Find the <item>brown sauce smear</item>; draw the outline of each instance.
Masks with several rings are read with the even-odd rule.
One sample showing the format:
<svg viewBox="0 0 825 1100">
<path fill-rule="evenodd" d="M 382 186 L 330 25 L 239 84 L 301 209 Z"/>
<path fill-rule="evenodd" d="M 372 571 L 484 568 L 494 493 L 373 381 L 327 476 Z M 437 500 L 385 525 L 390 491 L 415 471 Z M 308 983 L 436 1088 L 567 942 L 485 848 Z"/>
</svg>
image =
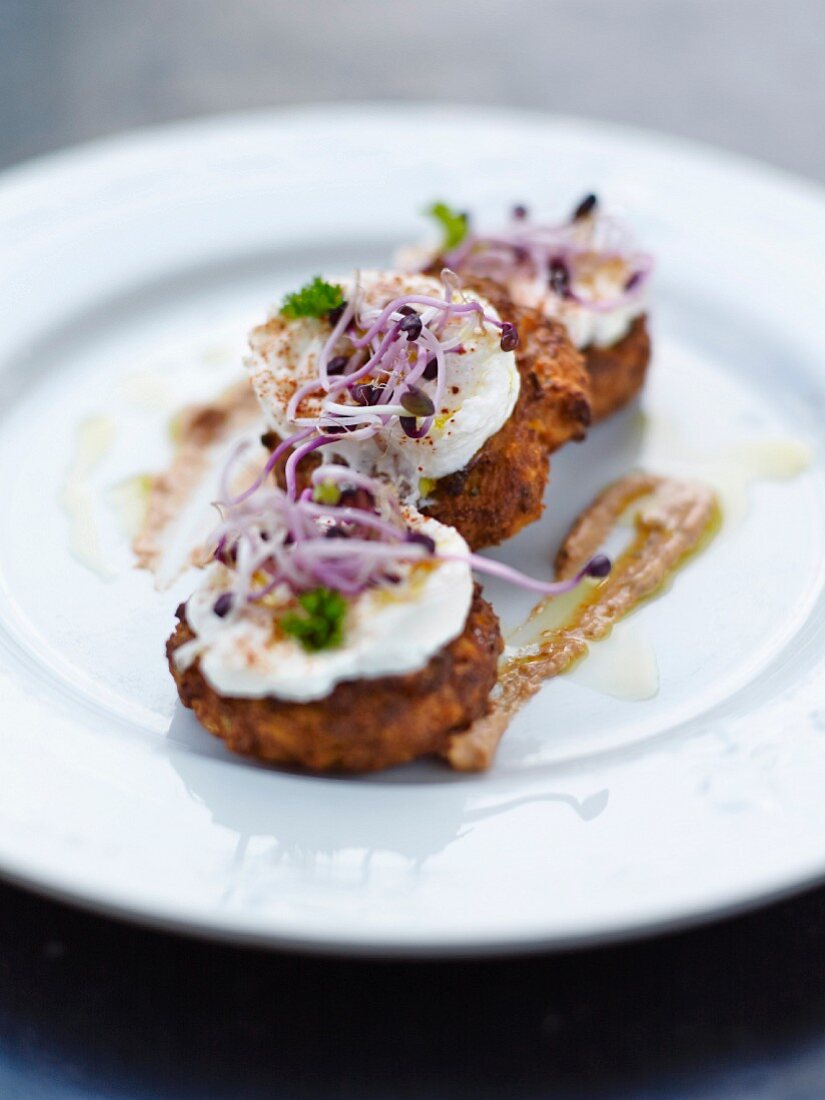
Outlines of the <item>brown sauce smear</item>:
<svg viewBox="0 0 825 1100">
<path fill-rule="evenodd" d="M 476 771 L 488 769 L 509 722 L 546 680 L 561 674 L 588 653 L 589 643 L 607 637 L 614 624 L 663 587 L 676 569 L 714 535 L 720 520 L 718 500 L 710 487 L 641 472 L 631 474 L 604 489 L 573 524 L 557 555 L 555 565 L 559 580 L 572 577 L 600 548 L 628 510 L 638 503 L 634 519 L 635 533 L 629 546 L 615 561 L 611 573 L 581 599 L 562 625 L 541 633 L 535 644 L 503 656 L 489 712 L 466 730 L 452 735 L 442 755 L 455 770 Z M 527 622 L 536 619 L 551 601 L 546 599 L 537 605 Z"/>
<path fill-rule="evenodd" d="M 175 451 L 171 465 L 163 472 L 153 476 L 149 488 L 145 518 L 133 541 L 133 550 L 139 567 L 156 573 L 163 555 L 163 537 L 166 530 L 177 518 L 197 486 L 213 467 L 209 449 L 225 440 L 234 432 L 255 422 L 260 416 L 258 404 L 250 384 L 245 380 L 228 389 L 215 400 L 205 404 L 188 406 L 180 412 L 173 422 Z M 193 547 L 192 560 L 197 560 L 198 550 Z"/>
</svg>

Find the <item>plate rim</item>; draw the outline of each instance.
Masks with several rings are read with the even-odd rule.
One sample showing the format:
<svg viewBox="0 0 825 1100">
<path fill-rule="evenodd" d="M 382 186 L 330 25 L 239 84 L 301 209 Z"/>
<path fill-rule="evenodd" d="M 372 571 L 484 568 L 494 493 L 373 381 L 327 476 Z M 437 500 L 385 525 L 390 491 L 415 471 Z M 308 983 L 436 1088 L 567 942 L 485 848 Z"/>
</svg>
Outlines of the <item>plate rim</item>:
<svg viewBox="0 0 825 1100">
<path fill-rule="evenodd" d="M 703 159 L 709 158 L 733 170 L 758 173 L 766 181 L 795 190 L 799 195 L 820 202 L 825 200 L 825 184 L 760 156 L 739 151 L 710 141 L 634 123 L 566 112 L 554 112 L 528 106 L 520 107 L 453 100 L 426 100 L 355 99 L 351 100 L 323 100 L 279 106 L 229 110 L 160 121 L 77 141 L 29 156 L 0 168 L 0 193 L 11 184 L 28 185 L 34 177 L 53 169 L 70 169 L 94 156 L 108 157 L 128 151 L 140 144 L 166 144 L 184 135 L 205 137 L 215 131 L 264 126 L 279 122 L 304 121 L 331 115 L 355 116 L 382 113 L 389 115 L 430 115 L 442 119 L 447 115 L 479 122 L 539 123 L 611 136 L 620 135 L 649 147 L 665 148 Z"/>
<path fill-rule="evenodd" d="M 356 101 L 344 103 L 320 103 L 261 110 L 228 112 L 145 127 L 80 143 L 24 161 L 0 171 L 0 220 L 2 224 L 4 197 L 12 190 L 22 191 L 57 172 L 88 167 L 122 153 L 143 152 L 176 141 L 183 133 L 206 140 L 220 133 L 243 127 L 266 127 L 282 123 L 381 112 L 396 115 L 449 114 L 497 124 L 508 121 L 548 125 L 625 139 L 649 148 L 670 149 L 678 154 L 721 165 L 739 173 L 754 174 L 784 191 L 793 190 L 801 198 L 815 203 L 825 215 L 825 187 L 772 164 L 709 144 L 628 124 L 594 120 L 527 109 L 415 101 L 397 103 L 382 101 Z M 467 943 L 388 941 L 376 945 L 328 935 L 319 937 L 257 931 L 226 921 L 227 914 L 216 914 L 216 919 L 199 921 L 120 904 L 115 897 L 73 890 L 56 875 L 49 881 L 41 875 L 30 877 L 4 857 L 0 865 L 0 874 L 8 881 L 42 895 L 123 920 L 182 934 L 258 947 L 371 957 L 449 957 L 516 954 L 537 951 L 577 949 L 674 932 L 739 914 L 809 889 L 825 879 L 825 861 L 805 879 L 793 873 L 772 888 L 713 907 L 668 918 L 657 917 L 628 926 L 576 936 L 522 937 L 505 932 L 501 939 L 491 936 Z"/>
<path fill-rule="evenodd" d="M 377 942 L 325 935 L 309 936 L 287 933 L 267 933 L 228 923 L 211 923 L 191 917 L 164 914 L 138 905 L 128 906 L 101 894 L 83 893 L 53 881 L 31 878 L 24 873 L 0 865 L 0 880 L 44 900 L 78 909 L 87 914 L 113 920 L 127 927 L 244 949 L 294 953 L 319 958 L 349 958 L 366 961 L 439 961 L 479 959 L 491 960 L 541 954 L 571 954 L 679 935 L 720 922 L 730 921 L 802 895 L 825 884 L 825 867 L 804 880 L 795 876 L 763 893 L 670 917 L 660 916 L 619 927 L 568 936 L 534 934 L 479 937 L 465 942 L 438 940 L 413 942 L 402 939 Z"/>
</svg>

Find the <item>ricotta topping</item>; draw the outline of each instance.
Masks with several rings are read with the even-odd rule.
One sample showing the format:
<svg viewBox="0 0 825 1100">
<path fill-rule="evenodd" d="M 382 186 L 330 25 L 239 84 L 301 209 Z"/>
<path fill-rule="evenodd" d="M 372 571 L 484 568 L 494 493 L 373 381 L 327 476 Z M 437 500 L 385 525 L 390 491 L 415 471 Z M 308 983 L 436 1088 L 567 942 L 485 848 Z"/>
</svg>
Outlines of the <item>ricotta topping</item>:
<svg viewBox="0 0 825 1100">
<path fill-rule="evenodd" d="M 610 347 L 626 336 L 635 319 L 646 312 L 647 304 L 643 294 L 613 308 L 597 310 L 559 296 L 545 284 L 539 284 L 535 278 L 517 274 L 507 282 L 508 293 L 516 304 L 529 307 L 539 307 L 546 316 L 559 320 L 565 325 L 571 342 L 580 349 L 590 346 Z M 614 263 L 599 267 L 586 282 L 574 281 L 573 289 L 598 302 L 609 302 L 621 297 L 628 272 L 624 264 Z"/>
<path fill-rule="evenodd" d="M 438 335 L 443 343 L 452 337 L 458 349 L 446 355 L 446 385 L 431 428 L 422 439 L 411 438 L 404 432 L 397 417 L 371 439 L 338 439 L 324 447 L 325 461 L 339 459 L 363 474 L 383 476 L 395 484 L 401 498 L 411 504 L 418 501 L 420 480 L 435 480 L 462 469 L 511 415 L 519 393 L 520 379 L 513 352 L 501 350 L 501 331 L 474 315 L 452 316 Z M 246 363 L 255 390 L 269 426 L 283 439 L 295 432 L 296 425 L 286 412 L 289 401 L 300 387 L 317 378 L 319 357 L 330 332 L 326 319 L 306 318 L 288 320 L 275 313 L 266 324 L 253 330 L 250 339 L 251 354 Z M 387 303 L 408 293 L 443 298 L 444 288 L 438 280 L 422 274 L 366 272 L 359 275 L 363 313 L 377 315 Z M 313 395 L 300 402 L 301 416 L 318 414 L 322 397 Z M 488 316 L 498 318 L 496 310 L 481 296 L 468 292 L 465 297 L 479 302 Z M 348 299 L 355 291 L 354 279 L 338 279 Z M 422 380 L 417 384 L 431 399 L 435 394 L 435 382 Z M 425 324 L 428 320 L 428 309 L 420 311 Z"/>
<path fill-rule="evenodd" d="M 413 563 L 400 563 L 395 571 L 401 578 L 398 584 L 369 588 L 348 601 L 342 646 L 313 652 L 306 651 L 297 639 L 277 631 L 278 615 L 294 603 L 285 588 L 276 590 L 266 602 L 248 604 L 234 620 L 223 622 L 210 613 L 218 593 L 227 589 L 230 572 L 216 561 L 206 570 L 201 584 L 186 604 L 186 619 L 196 638 L 179 649 L 176 659 L 183 667 L 199 656 L 202 675 L 222 696 L 259 698 L 273 696 L 298 703 L 324 698 L 342 681 L 376 678 L 421 670 L 435 653 L 463 632 L 472 599 L 473 581 L 468 561 L 428 559 Z M 438 553 L 465 556 L 469 553 L 466 543 L 453 529 L 408 510 L 404 516 L 409 526 L 435 540 Z"/>
<path fill-rule="evenodd" d="M 578 347 L 613 345 L 627 334 L 634 320 L 646 312 L 646 283 L 652 267 L 652 257 L 637 251 L 625 227 L 613 217 L 601 212 L 594 195 L 586 198 L 586 210 L 578 209 L 571 220 L 556 225 L 528 220 L 526 211 L 520 207 L 511 224 L 495 234 L 475 233 L 470 229 L 465 240 L 446 254 L 435 245 L 413 245 L 398 250 L 395 260 L 403 271 L 425 270 L 436 262 L 444 263 L 464 277 L 478 276 L 493 279 L 505 288 L 516 305 L 541 309 L 546 316 L 563 321 L 572 342 Z"/>
</svg>

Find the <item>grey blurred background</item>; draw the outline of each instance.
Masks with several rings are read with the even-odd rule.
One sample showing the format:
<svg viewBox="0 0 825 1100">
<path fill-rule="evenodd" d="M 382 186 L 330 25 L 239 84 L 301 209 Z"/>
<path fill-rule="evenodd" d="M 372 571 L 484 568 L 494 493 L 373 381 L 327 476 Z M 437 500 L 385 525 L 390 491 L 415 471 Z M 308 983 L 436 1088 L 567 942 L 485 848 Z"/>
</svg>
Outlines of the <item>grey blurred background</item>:
<svg viewBox="0 0 825 1100">
<path fill-rule="evenodd" d="M 312 101 L 355 99 L 427 99 L 504 104 L 631 122 L 713 142 L 825 180 L 825 0 L 240 0 L 0 0 L 0 164 L 7 164 L 68 144 L 132 127 L 207 113 Z"/>
</svg>

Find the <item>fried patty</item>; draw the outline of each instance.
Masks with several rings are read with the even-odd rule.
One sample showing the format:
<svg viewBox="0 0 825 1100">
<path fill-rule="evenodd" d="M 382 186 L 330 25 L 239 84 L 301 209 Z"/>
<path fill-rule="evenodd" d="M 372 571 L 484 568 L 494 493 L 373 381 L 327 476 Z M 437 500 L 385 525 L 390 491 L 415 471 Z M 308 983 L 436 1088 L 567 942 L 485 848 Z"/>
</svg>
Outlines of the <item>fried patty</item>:
<svg viewBox="0 0 825 1100">
<path fill-rule="evenodd" d="M 492 279 L 467 279 L 466 285 L 487 297 L 503 317 L 515 322 L 527 355 L 541 348 L 554 363 L 553 385 L 547 391 L 552 395 L 543 412 L 546 428 L 545 438 L 552 452 L 570 440 L 583 438 L 589 423 L 602 421 L 629 403 L 640 391 L 644 383 L 651 354 L 651 345 L 645 315 L 635 318 L 626 336 L 608 347 L 589 346 L 583 350 L 583 363 L 576 368 L 568 354 L 552 351 L 558 328 L 564 329 L 560 322 L 548 318 L 539 311 L 520 309 L 512 303 L 505 288 Z M 589 415 L 583 419 L 585 401 Z"/>
<path fill-rule="evenodd" d="M 492 281 L 479 279 L 467 285 L 486 297 L 503 317 L 515 324 L 520 338 L 515 358 L 521 379 L 520 393 L 513 414 L 499 431 L 488 440 L 465 468 L 438 481 L 423 512 L 457 529 L 473 550 L 495 545 L 509 538 L 541 516 L 548 477 L 550 453 L 571 439 L 583 439 L 590 421 L 589 385 L 582 357 L 570 341 L 562 324 L 548 319 L 538 310 L 513 305 L 504 289 Z"/>
<path fill-rule="evenodd" d="M 646 318 L 643 314 L 634 320 L 627 334 L 615 344 L 607 347 L 589 346 L 584 352 L 586 367 L 590 378 L 592 413 L 594 423 L 605 419 L 629 403 L 640 391 L 644 383 L 651 354 L 651 344 Z"/>
<path fill-rule="evenodd" d="M 501 318 L 514 324 L 519 334 L 519 344 L 516 350 L 516 360 L 522 381 L 522 393 L 526 384 L 529 407 L 524 413 L 548 452 L 553 452 L 571 440 L 581 440 L 585 437 L 591 418 L 590 382 L 583 357 L 568 338 L 564 324 L 545 316 L 541 309 L 517 306 L 500 283 L 485 277 L 466 280 L 466 286 L 482 295 L 495 307 Z"/>
<path fill-rule="evenodd" d="M 652 352 L 646 318 L 643 314 L 634 320 L 627 334 L 614 344 L 607 347 L 590 346 L 582 350 L 584 371 L 575 368 L 569 356 L 559 357 L 554 382 L 555 402 L 546 409 L 547 440 L 550 451 L 555 450 L 570 440 L 583 438 L 589 423 L 602 421 L 629 403 L 641 391 Z M 544 322 L 548 329 L 546 340 L 552 342 L 554 329 L 560 324 L 535 311 L 521 311 L 512 301 L 506 288 L 494 279 L 464 277 L 464 285 L 482 294 L 495 306 L 502 318 L 516 323 L 523 344 L 532 338 L 534 348 L 542 338 L 531 333 L 532 324 Z M 582 415 L 580 401 L 587 401 L 589 415 L 576 426 L 577 414 Z M 437 260 L 427 270 L 429 274 L 439 275 L 444 261 Z"/>
<path fill-rule="evenodd" d="M 173 654 L 177 648 L 194 637 L 181 606 L 178 610 L 179 622 L 166 647 L 168 662 L 182 701 L 206 729 L 222 739 L 232 751 L 275 764 L 298 766 L 312 771 L 357 772 L 375 771 L 435 753 L 444 748 L 450 734 L 462 729 L 486 712 L 489 694 L 496 680 L 498 658 L 503 648 L 498 619 L 476 585 L 472 604 L 463 633 L 436 653 L 422 670 L 405 674 L 339 683 L 327 698 L 300 703 L 270 697 L 260 699 L 223 697 L 207 683 L 197 661 L 185 671 L 176 670 Z"/>
</svg>

